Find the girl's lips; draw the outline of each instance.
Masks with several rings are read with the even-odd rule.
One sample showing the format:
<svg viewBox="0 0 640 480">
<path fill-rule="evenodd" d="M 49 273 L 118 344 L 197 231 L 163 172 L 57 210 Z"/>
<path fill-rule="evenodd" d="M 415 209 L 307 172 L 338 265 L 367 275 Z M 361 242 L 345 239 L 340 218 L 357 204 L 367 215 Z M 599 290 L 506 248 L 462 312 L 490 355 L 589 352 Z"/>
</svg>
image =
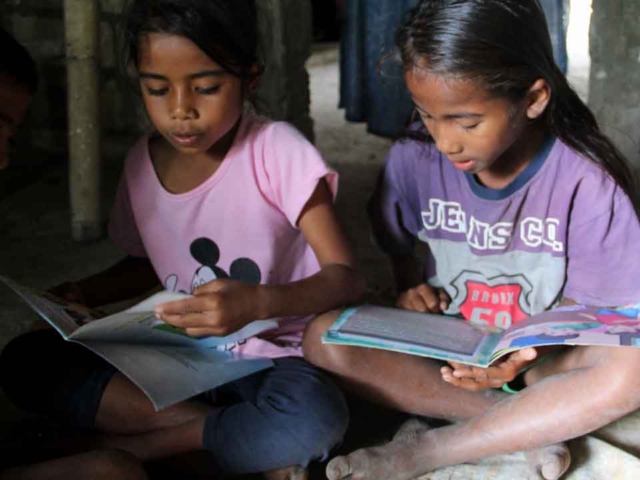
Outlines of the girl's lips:
<svg viewBox="0 0 640 480">
<path fill-rule="evenodd" d="M 171 138 L 178 144 L 182 146 L 191 146 L 197 143 L 200 137 L 200 134 L 195 134 L 188 133 L 186 134 L 171 134 Z"/>
<path fill-rule="evenodd" d="M 457 169 L 462 171 L 466 171 L 470 170 L 474 168 L 475 164 L 474 160 L 464 160 L 466 161 L 461 161 L 453 162 L 453 166 Z"/>
</svg>

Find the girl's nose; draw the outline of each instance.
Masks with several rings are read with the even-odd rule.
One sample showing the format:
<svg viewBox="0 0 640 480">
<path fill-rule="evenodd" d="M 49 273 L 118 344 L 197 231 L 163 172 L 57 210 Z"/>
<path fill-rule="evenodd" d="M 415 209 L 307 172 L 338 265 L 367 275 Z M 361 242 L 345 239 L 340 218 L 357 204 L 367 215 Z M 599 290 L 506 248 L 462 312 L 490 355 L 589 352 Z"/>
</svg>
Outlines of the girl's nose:
<svg viewBox="0 0 640 480">
<path fill-rule="evenodd" d="M 190 93 L 178 91 L 174 96 L 171 106 L 171 118 L 174 120 L 186 120 L 195 118 L 196 114 L 194 105 Z"/>
<path fill-rule="evenodd" d="M 461 153 L 463 148 L 461 143 L 456 136 L 449 131 L 445 128 L 439 128 L 437 132 L 433 132 L 432 135 L 436 143 L 436 147 L 437 147 L 439 151 L 446 155 L 453 155 Z"/>
</svg>

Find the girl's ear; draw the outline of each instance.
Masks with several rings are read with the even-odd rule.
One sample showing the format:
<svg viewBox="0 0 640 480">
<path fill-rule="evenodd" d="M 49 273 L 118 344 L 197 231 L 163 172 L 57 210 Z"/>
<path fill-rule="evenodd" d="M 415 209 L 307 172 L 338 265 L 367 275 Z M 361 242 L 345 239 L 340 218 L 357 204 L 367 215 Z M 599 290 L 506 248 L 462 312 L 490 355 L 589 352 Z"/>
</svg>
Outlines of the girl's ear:
<svg viewBox="0 0 640 480">
<path fill-rule="evenodd" d="M 256 91 L 259 81 L 264 71 L 264 67 L 259 64 L 254 64 L 251 69 L 247 83 L 247 87 L 249 95 L 253 95 Z"/>
<path fill-rule="evenodd" d="M 544 79 L 540 78 L 532 85 L 527 95 L 527 117 L 532 120 L 539 118 L 544 112 L 551 98 L 551 91 L 549 85 Z"/>
</svg>

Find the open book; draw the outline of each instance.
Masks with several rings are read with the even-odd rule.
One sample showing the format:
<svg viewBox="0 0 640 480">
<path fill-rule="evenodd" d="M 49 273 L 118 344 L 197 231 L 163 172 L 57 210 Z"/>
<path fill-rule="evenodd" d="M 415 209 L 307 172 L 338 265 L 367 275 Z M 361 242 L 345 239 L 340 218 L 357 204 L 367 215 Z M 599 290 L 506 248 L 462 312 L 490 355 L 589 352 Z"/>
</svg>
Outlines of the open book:
<svg viewBox="0 0 640 480">
<path fill-rule="evenodd" d="M 192 338 L 172 326 L 157 319 L 152 311 L 157 304 L 189 297 L 182 293 L 161 292 L 124 311 L 104 318 L 96 319 L 65 301 L 45 293 L 36 292 L 1 276 L 1 280 L 20 296 L 27 304 L 60 333 L 63 339 L 81 344 L 102 357 L 130 379 L 147 395 L 157 410 L 161 409 L 221 385 L 272 366 L 274 362 L 265 358 L 248 358 L 232 351 L 224 351 L 225 346 L 248 338 L 270 329 L 277 327 L 277 322 L 268 320 L 252 322 L 237 332 L 225 337 Z"/>
<path fill-rule="evenodd" d="M 377 348 L 477 366 L 486 367 L 502 356 L 525 347 L 548 345 L 571 345 L 640 346 L 640 304 L 634 306 L 612 310 L 603 308 L 582 306 L 560 307 L 531 317 L 515 324 L 505 330 L 476 326 L 460 318 L 436 314 L 428 314 L 370 305 L 366 305 L 345 310 L 322 338 L 324 343 Z"/>
</svg>

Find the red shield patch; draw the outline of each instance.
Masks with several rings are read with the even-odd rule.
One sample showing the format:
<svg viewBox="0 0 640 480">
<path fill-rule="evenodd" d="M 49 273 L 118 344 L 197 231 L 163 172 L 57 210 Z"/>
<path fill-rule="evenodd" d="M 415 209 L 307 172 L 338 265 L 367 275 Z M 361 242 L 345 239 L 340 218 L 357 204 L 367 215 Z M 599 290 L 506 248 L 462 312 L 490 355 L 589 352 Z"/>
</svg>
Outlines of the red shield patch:
<svg viewBox="0 0 640 480">
<path fill-rule="evenodd" d="M 467 295 L 460 307 L 460 311 L 466 319 L 473 323 L 498 327 L 504 329 L 528 317 L 521 307 L 520 298 L 523 290 L 520 284 L 515 283 L 490 286 L 484 283 L 469 280 L 465 282 Z"/>
</svg>

